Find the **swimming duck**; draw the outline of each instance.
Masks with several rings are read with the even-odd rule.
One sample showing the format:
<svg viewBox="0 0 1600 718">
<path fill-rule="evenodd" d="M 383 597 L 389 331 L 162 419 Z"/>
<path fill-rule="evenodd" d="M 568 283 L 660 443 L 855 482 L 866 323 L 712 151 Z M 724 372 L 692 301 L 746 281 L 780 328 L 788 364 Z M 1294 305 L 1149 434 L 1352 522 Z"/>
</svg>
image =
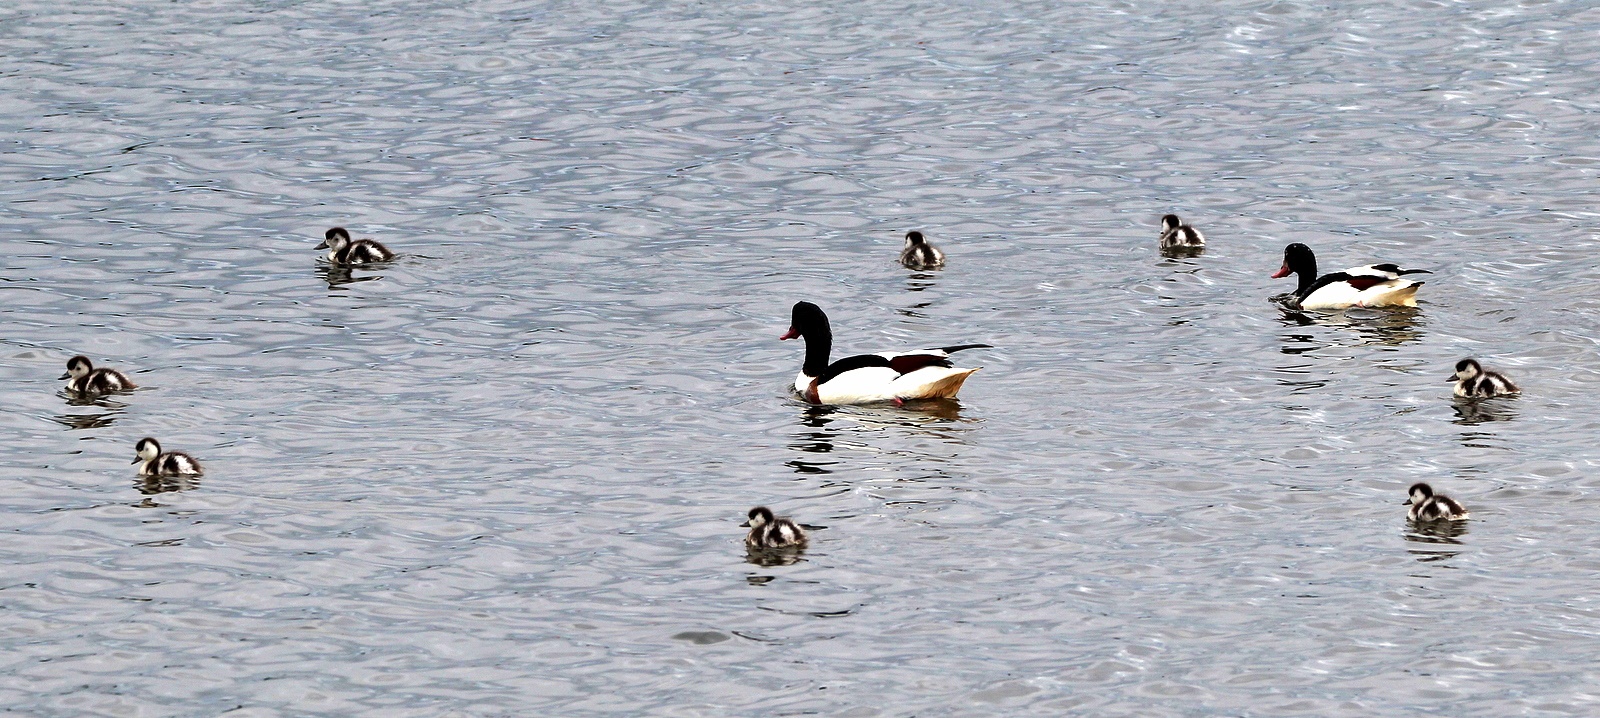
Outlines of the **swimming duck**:
<svg viewBox="0 0 1600 718">
<path fill-rule="evenodd" d="M 1411 507 L 1408 513 L 1408 520 L 1426 522 L 1446 520 L 1451 521 L 1469 518 L 1469 513 L 1462 505 L 1450 497 L 1440 494 L 1436 495 L 1427 483 L 1417 483 L 1409 488 L 1409 498 L 1404 504 Z"/>
<path fill-rule="evenodd" d="M 943 266 L 945 259 L 944 253 L 926 241 L 921 232 L 917 231 L 909 231 L 906 236 L 905 245 L 899 257 L 900 263 L 910 269 L 920 270 L 937 268 Z"/>
<path fill-rule="evenodd" d="M 776 517 L 771 510 L 763 506 L 758 506 L 748 511 L 748 521 L 739 526 L 751 528 L 745 539 L 747 547 L 754 549 L 804 548 L 808 541 L 804 528 L 787 517 Z"/>
<path fill-rule="evenodd" d="M 79 355 L 71 358 L 67 363 L 67 373 L 58 378 L 68 380 L 67 389 L 71 392 L 81 394 L 100 394 L 135 389 L 136 385 L 123 374 L 113 369 L 105 368 L 96 369 L 89 358 Z"/>
<path fill-rule="evenodd" d="M 185 452 L 163 452 L 158 441 L 153 438 L 143 438 L 136 445 L 136 459 L 131 463 L 142 464 L 139 470 L 140 476 L 157 476 L 198 475 L 204 473 L 198 461 Z"/>
<path fill-rule="evenodd" d="M 1401 268 L 1394 264 L 1379 264 L 1356 267 L 1318 277 L 1316 259 L 1311 249 L 1302 243 L 1292 243 L 1285 248 L 1283 266 L 1271 277 L 1277 279 L 1293 274 L 1299 274 L 1299 286 L 1292 296 L 1300 309 L 1337 309 L 1355 307 L 1416 306 L 1415 293 L 1424 282 L 1401 279 L 1402 275 L 1418 273 L 1432 273 L 1427 270 Z"/>
<path fill-rule="evenodd" d="M 1195 248 L 1204 247 L 1205 243 L 1204 236 L 1195 228 L 1182 222 L 1176 214 L 1168 214 L 1162 217 L 1162 228 L 1159 240 L 1160 249 L 1189 248 Z"/>
<path fill-rule="evenodd" d="M 813 303 L 802 301 L 793 305 L 791 328 L 780 339 L 804 338 L 806 346 L 805 362 L 792 388 L 809 402 L 822 404 L 855 404 L 891 401 L 954 398 L 967 377 L 979 369 L 954 368 L 949 358 L 950 353 L 966 349 L 990 347 L 986 344 L 970 344 L 900 353 L 890 352 L 852 356 L 830 363 L 832 336 L 829 322 L 823 311 Z"/>
<path fill-rule="evenodd" d="M 324 241 L 314 249 L 330 249 L 327 258 L 330 263 L 338 265 L 359 264 L 388 261 L 394 258 L 393 252 L 375 240 L 366 239 L 352 240 L 347 230 L 341 227 L 333 227 L 326 231 Z"/>
<path fill-rule="evenodd" d="M 1500 373 L 1484 370 L 1476 360 L 1468 358 L 1456 363 L 1455 372 L 1449 379 L 1456 382 L 1454 396 L 1472 399 L 1489 398 L 1519 393 L 1520 389 L 1507 377 Z"/>
</svg>

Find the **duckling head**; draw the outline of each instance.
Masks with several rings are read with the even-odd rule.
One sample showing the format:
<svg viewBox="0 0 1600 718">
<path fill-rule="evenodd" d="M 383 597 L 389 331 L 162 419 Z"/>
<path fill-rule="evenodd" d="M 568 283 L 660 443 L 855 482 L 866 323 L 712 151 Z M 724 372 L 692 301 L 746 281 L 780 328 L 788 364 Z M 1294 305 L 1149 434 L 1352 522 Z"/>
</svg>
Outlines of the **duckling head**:
<svg viewBox="0 0 1600 718">
<path fill-rule="evenodd" d="M 76 379 L 84 376 L 90 373 L 93 369 L 91 360 L 85 356 L 79 355 L 71 358 L 67 363 L 67 373 L 58 378 L 63 379 Z"/>
<path fill-rule="evenodd" d="M 923 234 L 919 231 L 909 231 L 906 235 L 906 247 L 908 248 L 926 243 Z"/>
<path fill-rule="evenodd" d="M 346 229 L 342 227 L 333 227 L 326 231 L 325 236 L 325 240 L 313 249 L 330 249 L 334 251 L 341 249 L 351 241 L 350 235 Z"/>
<path fill-rule="evenodd" d="M 748 513 L 748 520 L 744 523 L 739 526 L 758 529 L 773 522 L 775 517 L 772 511 L 766 507 L 762 506 L 758 506 L 751 509 Z"/>
<path fill-rule="evenodd" d="M 1409 499 L 1402 505 L 1419 505 L 1434 495 L 1433 491 L 1429 485 L 1425 483 L 1418 483 L 1411 486 L 1409 490 Z"/>
<path fill-rule="evenodd" d="M 1475 360 L 1470 358 L 1461 360 L 1456 364 L 1455 373 L 1451 377 L 1451 381 L 1471 380 L 1482 374 L 1482 369 L 1479 363 Z"/>
<path fill-rule="evenodd" d="M 161 447 L 156 439 L 147 437 L 140 440 L 136 445 L 136 458 L 132 463 L 136 464 L 153 460 L 161 453 Z"/>
<path fill-rule="evenodd" d="M 1167 214 L 1162 217 L 1162 232 L 1164 233 L 1172 231 L 1178 228 L 1181 224 L 1180 218 L 1174 214 Z"/>
</svg>

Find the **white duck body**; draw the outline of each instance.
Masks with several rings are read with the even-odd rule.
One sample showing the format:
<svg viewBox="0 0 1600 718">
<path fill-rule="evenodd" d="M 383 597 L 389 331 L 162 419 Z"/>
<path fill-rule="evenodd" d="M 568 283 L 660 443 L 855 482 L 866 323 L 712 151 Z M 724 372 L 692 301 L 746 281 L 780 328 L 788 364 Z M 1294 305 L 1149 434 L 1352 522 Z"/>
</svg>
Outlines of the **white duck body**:
<svg viewBox="0 0 1600 718">
<path fill-rule="evenodd" d="M 1299 287 L 1293 295 L 1300 309 L 1319 310 L 1365 307 L 1416 306 L 1415 294 L 1423 283 L 1402 278 L 1403 274 L 1428 273 L 1428 270 L 1407 270 L 1392 264 L 1376 264 L 1356 267 L 1318 277 L 1315 256 L 1305 244 L 1296 243 L 1286 246 L 1284 265 L 1272 278 L 1279 278 L 1293 274 L 1299 274 Z"/>
<path fill-rule="evenodd" d="M 902 353 L 885 352 L 866 356 L 883 357 L 890 365 L 860 367 L 837 374 L 821 384 L 816 384 L 817 377 L 809 376 L 803 371 L 797 375 L 793 389 L 813 403 L 832 404 L 856 404 L 924 399 L 942 399 L 955 397 L 968 377 L 980 369 L 933 365 L 926 366 L 903 374 L 892 367 L 897 358 L 914 361 L 923 361 L 922 356 L 948 360 L 949 353 L 941 348 Z"/>
<path fill-rule="evenodd" d="M 794 306 L 791 330 L 782 338 L 804 337 L 807 347 L 805 364 L 795 380 L 793 390 L 808 401 L 823 404 L 857 404 L 897 401 L 954 398 L 968 377 L 979 369 L 954 367 L 949 360 L 951 352 L 989 346 L 981 344 L 964 345 L 907 352 L 889 352 L 853 356 L 829 363 L 828 358 L 831 348 L 831 331 L 825 314 L 814 303 L 800 302 Z"/>
</svg>

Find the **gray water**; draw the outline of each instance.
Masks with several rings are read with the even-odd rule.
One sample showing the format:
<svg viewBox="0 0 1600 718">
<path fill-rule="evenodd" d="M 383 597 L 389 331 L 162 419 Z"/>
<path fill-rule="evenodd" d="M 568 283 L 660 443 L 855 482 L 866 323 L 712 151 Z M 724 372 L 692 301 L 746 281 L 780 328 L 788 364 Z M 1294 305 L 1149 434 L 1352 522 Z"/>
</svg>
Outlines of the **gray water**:
<svg viewBox="0 0 1600 718">
<path fill-rule="evenodd" d="M 0 6 L 0 340 L 5 522 L 0 533 L 0 705 L 28 716 L 510 716 L 514 715 L 1229 716 L 1593 715 L 1600 712 L 1600 515 L 1595 194 L 1600 166 L 1600 11 L 1583 2 L 932 3 L 18 2 Z M 980 341 L 959 363 L 979 367 L 956 406 L 811 408 L 786 394 L 803 348 L 776 340 L 801 298 L 829 311 L 839 354 Z M 1432 270 L 1415 311 L 1290 315 L 1267 300 L 1293 283 L 1268 278 L 1291 241 L 1312 245 L 1326 270 L 1383 260 Z M 758 503 L 823 528 L 795 564 L 749 561 L 737 523 Z M 69 401 L 56 378 L 76 353 L 131 372 L 144 389 L 87 403 Z M 330 273 L 311 247 L 336 223 L 403 253 L 381 268 Z M 1454 495 L 1474 512 L 1463 533 L 1408 527 L 1400 501 L 1417 480 Z M 1512 374 L 1525 396 L 1473 405 L 1452 402 L 1446 376 L 1467 355 Z M 128 463 L 147 434 L 206 462 L 198 482 L 141 482 Z M 1155 250 L 1158 217 L 1173 210 L 1203 229 L 1212 245 L 1201 257 L 1164 259 Z M 892 262 L 906 229 L 920 229 L 951 255 L 944 271 L 908 272 Z"/>
</svg>

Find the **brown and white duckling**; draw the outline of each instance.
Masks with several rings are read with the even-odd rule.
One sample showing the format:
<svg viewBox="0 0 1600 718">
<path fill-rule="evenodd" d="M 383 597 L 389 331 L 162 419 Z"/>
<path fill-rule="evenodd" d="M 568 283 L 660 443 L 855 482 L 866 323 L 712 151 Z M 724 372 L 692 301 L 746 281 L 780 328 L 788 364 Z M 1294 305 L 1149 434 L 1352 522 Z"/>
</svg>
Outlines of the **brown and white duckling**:
<svg viewBox="0 0 1600 718">
<path fill-rule="evenodd" d="M 327 258 L 330 263 L 338 265 L 346 265 L 390 261 L 395 254 L 377 241 L 368 239 L 352 240 L 348 231 L 342 227 L 332 227 L 325 234 L 325 240 L 314 249 L 330 249 Z"/>
<path fill-rule="evenodd" d="M 1489 398 L 1519 393 L 1520 389 L 1507 377 L 1499 373 L 1483 369 L 1476 360 L 1468 358 L 1456 363 L 1455 372 L 1449 379 L 1455 382 L 1454 395 L 1458 397 L 1472 399 Z"/>
<path fill-rule="evenodd" d="M 67 388 L 70 392 L 81 394 L 100 394 L 135 389 L 136 385 L 123 374 L 113 369 L 105 368 L 94 369 L 90 358 L 81 355 L 70 358 L 67 364 L 67 373 L 58 378 L 68 381 Z"/>
<path fill-rule="evenodd" d="M 1162 217 L 1162 228 L 1159 240 L 1160 249 L 1189 248 L 1198 248 L 1206 246 L 1204 236 L 1196 229 L 1188 224 L 1184 224 L 1176 214 L 1168 214 Z"/>
<path fill-rule="evenodd" d="M 1417 483 L 1409 488 L 1409 498 L 1404 504 L 1411 507 L 1408 513 L 1408 519 L 1417 522 L 1448 521 L 1467 519 L 1470 513 L 1459 503 L 1450 497 L 1435 493 L 1427 483 Z"/>
<path fill-rule="evenodd" d="M 747 547 L 754 549 L 804 548 L 808 540 L 803 528 L 788 517 L 776 517 L 771 510 L 763 506 L 758 506 L 748 511 L 748 521 L 739 526 L 751 528 L 745 539 Z"/>
<path fill-rule="evenodd" d="M 945 256 L 943 252 L 926 241 L 921 232 L 917 231 L 909 231 L 906 235 L 905 245 L 899 257 L 900 263 L 908 268 L 918 270 L 938 268 L 944 266 Z"/>
<path fill-rule="evenodd" d="M 153 438 L 143 438 L 136 445 L 136 458 L 132 463 L 141 465 L 138 473 L 142 476 L 161 476 L 198 475 L 203 473 L 201 466 L 195 458 L 184 452 L 163 452 L 158 441 Z"/>
<path fill-rule="evenodd" d="M 1299 309 L 1340 309 L 1354 307 L 1416 306 L 1415 294 L 1424 282 L 1402 279 L 1402 274 L 1429 273 L 1429 270 L 1404 269 L 1392 263 L 1367 265 L 1318 276 L 1315 255 L 1309 247 L 1301 243 L 1293 243 L 1285 247 L 1282 268 L 1271 276 L 1275 279 L 1297 274 L 1299 285 L 1292 298 Z"/>
</svg>

